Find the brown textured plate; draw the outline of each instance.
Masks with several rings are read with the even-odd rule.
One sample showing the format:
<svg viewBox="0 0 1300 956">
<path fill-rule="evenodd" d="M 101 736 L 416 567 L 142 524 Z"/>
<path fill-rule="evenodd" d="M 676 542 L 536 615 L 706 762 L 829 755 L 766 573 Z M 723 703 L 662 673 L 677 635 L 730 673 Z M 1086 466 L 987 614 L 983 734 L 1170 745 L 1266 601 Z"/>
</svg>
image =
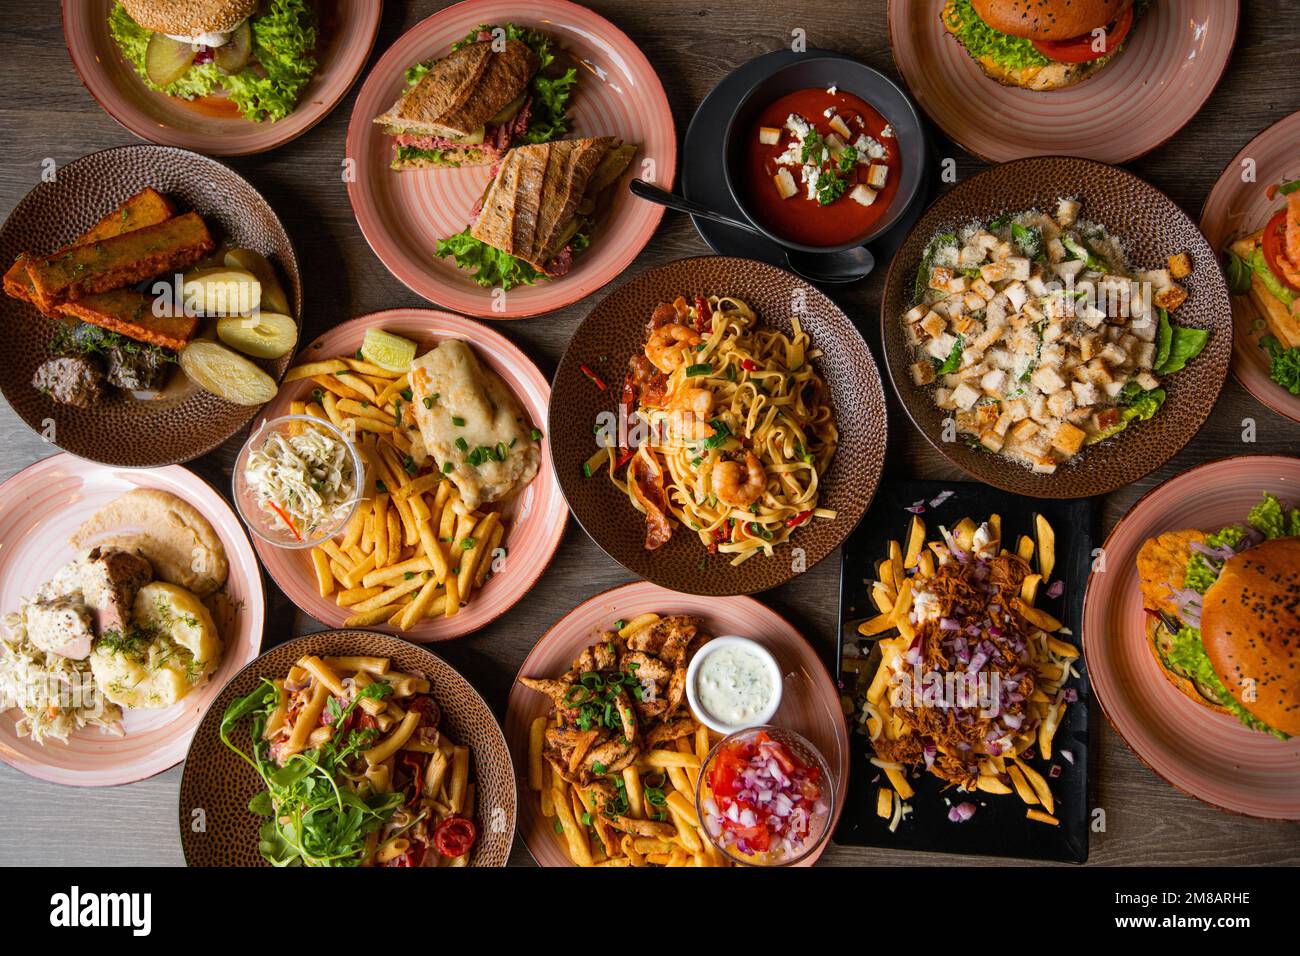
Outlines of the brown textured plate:
<svg viewBox="0 0 1300 956">
<path fill-rule="evenodd" d="M 220 162 L 174 146 L 134 145 L 95 152 L 56 169 L 53 181 L 41 182 L 18 203 L 0 231 L 0 261 L 5 269 L 22 251 L 48 253 L 68 243 L 139 190 L 151 186 L 171 198 L 182 212 L 191 209 L 203 216 L 218 243 L 257 250 L 274 263 L 298 317 L 302 313 L 302 289 L 298 264 L 289 236 L 267 201 L 251 184 Z M 0 367 L 0 389 L 13 409 L 32 428 L 63 449 L 81 457 L 106 464 L 133 467 L 150 467 L 189 461 L 213 449 L 244 427 L 259 409 L 227 402 L 189 383 L 179 369 L 173 369 L 166 388 L 157 399 L 138 400 L 120 394 L 89 410 L 57 404 L 30 385 L 35 368 L 49 357 L 55 323 L 29 304 L 0 294 L 0 319 L 8 333 L 6 361 Z M 291 362 L 292 354 L 272 362 L 258 362 L 278 381 Z"/>
<path fill-rule="evenodd" d="M 516 814 L 516 786 L 513 765 L 502 731 L 490 708 L 471 684 L 443 659 L 425 649 L 383 634 L 359 630 L 336 630 L 316 633 L 281 644 L 251 662 L 227 683 L 208 710 L 194 735 L 184 766 L 179 795 L 179 820 L 182 849 L 190 866 L 268 866 L 258 851 L 258 831 L 264 819 L 248 810 L 248 803 L 264 786 L 254 769 L 224 744 L 218 735 L 223 713 L 234 700 L 251 692 L 262 679 L 282 678 L 303 655 L 353 655 L 389 657 L 401 672 L 420 672 L 430 679 L 432 693 L 442 711 L 441 725 L 457 743 L 471 748 L 471 779 L 475 785 L 475 820 L 479 833 L 470 863 L 474 866 L 505 866 L 513 840 Z M 248 746 L 248 723 L 240 722 L 232 741 Z M 196 810 L 202 810 L 205 827 L 197 831 L 193 824 Z"/>
<path fill-rule="evenodd" d="M 552 386 L 548 433 L 553 464 L 572 513 L 595 542 L 628 570 L 663 587 L 689 594 L 730 595 L 756 592 L 782 584 L 832 553 L 855 527 L 873 497 L 882 471 L 886 442 L 886 412 L 880 374 L 865 342 L 846 314 L 816 288 L 775 266 L 741 258 L 701 257 L 680 260 L 638 276 L 605 298 L 580 325 L 561 361 Z M 709 556 L 696 536 L 677 527 L 669 543 L 654 551 L 644 549 L 644 519 L 603 473 L 586 479 L 581 467 L 597 449 L 593 437 L 598 414 L 617 411 L 627 360 L 643 348 L 646 324 L 655 306 L 678 296 L 727 295 L 746 301 L 766 325 L 789 332 L 792 307 L 800 302 L 802 326 L 823 355 L 814 362 L 827 384 L 839 434 L 839 446 L 828 472 L 821 477 L 820 506 L 837 510 L 837 519 L 808 522 L 770 558 L 758 555 L 733 568 L 723 556 Z M 603 392 L 583 373 L 584 364 L 609 384 Z"/>
<path fill-rule="evenodd" d="M 279 121 L 255 123 L 244 119 L 224 95 L 204 97 L 193 101 L 168 96 L 147 88 L 134 66 L 122 54 L 108 29 L 108 17 L 116 0 L 62 0 L 64 39 L 70 56 L 88 92 L 113 119 L 139 137 L 155 143 L 197 150 L 210 155 L 229 156 L 262 153 L 297 138 L 325 118 L 353 85 L 367 61 L 377 34 L 382 12 L 382 0 L 315 0 L 319 18 L 317 56 L 319 65 L 292 112 Z"/>
<path fill-rule="evenodd" d="M 1039 157 L 1002 164 L 967 178 L 931 205 L 918 221 L 891 264 L 881 305 L 882 337 L 889 376 L 912 421 L 940 453 L 975 478 L 1008 491 L 1036 497 L 1071 498 L 1105 494 L 1145 476 L 1173 456 L 1195 435 L 1213 408 L 1228 371 L 1233 336 L 1231 306 L 1225 282 L 1213 250 L 1192 221 L 1175 202 L 1157 188 L 1125 170 L 1094 161 L 1067 157 Z M 1168 255 L 1188 251 L 1195 271 L 1180 282 L 1190 295 L 1171 318 L 1181 325 L 1211 330 L 1204 351 L 1181 371 L 1161 380 L 1169 396 L 1160 411 L 1149 421 L 1137 422 L 1113 438 L 1088 448 L 1051 475 L 1037 474 L 1012 460 L 941 439 L 946 412 L 934 406 L 929 389 L 914 385 L 907 369 L 912 362 L 900 319 L 911 305 L 913 283 L 925 246 L 934 235 L 971 222 L 1031 208 L 1054 209 L 1059 197 L 1074 197 L 1082 202 L 1081 217 L 1101 224 L 1123 241 L 1133 268 L 1162 268 Z"/>
</svg>

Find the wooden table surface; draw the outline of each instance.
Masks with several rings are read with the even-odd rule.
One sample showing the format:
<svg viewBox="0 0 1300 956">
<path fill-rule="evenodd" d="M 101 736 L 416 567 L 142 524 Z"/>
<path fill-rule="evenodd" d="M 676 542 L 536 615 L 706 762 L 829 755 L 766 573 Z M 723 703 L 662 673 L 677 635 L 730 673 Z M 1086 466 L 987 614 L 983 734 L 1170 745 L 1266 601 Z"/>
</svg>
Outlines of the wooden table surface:
<svg viewBox="0 0 1300 956">
<path fill-rule="evenodd" d="M 838 49 L 897 78 L 888 43 L 884 0 L 860 4 L 851 18 L 841 0 L 760 0 L 711 6 L 700 0 L 601 0 L 590 4 L 631 36 L 663 77 L 681 138 L 697 103 L 730 69 L 759 54 L 783 47 L 794 28 L 806 29 L 809 46 Z M 271 200 L 293 238 L 307 281 L 303 341 L 349 318 L 384 308 L 427 305 L 392 276 L 371 251 L 357 226 L 339 172 L 355 87 L 326 120 L 303 137 L 269 153 L 230 162 Z M 1092 805 L 1105 810 L 1105 831 L 1092 834 L 1091 864 L 1294 864 L 1300 862 L 1300 827 L 1225 814 L 1179 792 L 1154 775 L 1134 756 L 1094 706 Z M 81 84 L 64 47 L 57 3 L 5 4 L 0 12 L 0 143 L 0 209 L 5 215 L 37 183 L 46 158 L 62 164 L 101 148 L 138 142 L 99 108 Z M 75 789 L 34 781 L 0 764 L 0 865 L 182 864 L 177 827 L 178 767 L 140 783 L 109 789 Z M 1206 106 L 1176 137 L 1129 167 L 1170 194 L 1194 218 L 1223 165 L 1253 136 L 1300 106 L 1300 75 L 1293 66 L 1300 30 L 1264 0 L 1247 0 L 1231 64 Z M 502 720 L 509 683 L 525 654 L 547 627 L 588 596 L 632 579 L 571 523 L 556 558 L 528 598 L 480 634 L 435 647 L 480 690 Z M 1229 377 L 1209 422 L 1185 449 L 1155 474 L 1105 498 L 1103 519 L 1106 532 L 1145 491 L 1194 464 L 1238 453 L 1297 453 L 1300 428 L 1266 409 Z M 837 626 L 838 554 L 760 599 L 795 621 L 832 666 Z M 551 376 L 574 329 L 601 293 L 559 313 L 495 325 Z M 960 478 L 912 427 L 889 389 L 891 425 L 887 477 Z M 686 217 L 670 212 L 653 240 L 621 279 L 681 257 L 710 252 Z M 0 479 L 54 452 L 6 406 L 0 409 Z M 990 863 L 994 860 L 831 846 L 822 860 L 830 865 Z M 867 281 L 831 295 L 858 322 L 879 358 L 876 323 L 884 269 Z M 405 31 L 445 3 L 388 0 L 371 64 Z M 321 626 L 299 614 L 268 578 L 267 646 Z M 220 488 L 227 489 L 237 439 L 189 466 Z M 984 167 L 930 127 L 940 157 L 954 156 L 962 178 Z M 511 863 L 532 864 L 521 840 L 516 840 Z M 1241 440 L 1246 418 L 1257 422 L 1255 443 Z"/>
</svg>

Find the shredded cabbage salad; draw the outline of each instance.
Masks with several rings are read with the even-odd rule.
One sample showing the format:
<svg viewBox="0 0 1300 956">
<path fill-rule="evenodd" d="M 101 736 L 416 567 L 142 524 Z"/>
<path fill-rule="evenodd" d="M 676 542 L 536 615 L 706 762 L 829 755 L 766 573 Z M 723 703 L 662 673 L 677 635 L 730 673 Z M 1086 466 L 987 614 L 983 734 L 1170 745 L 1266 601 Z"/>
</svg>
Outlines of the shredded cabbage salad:
<svg viewBox="0 0 1300 956">
<path fill-rule="evenodd" d="M 23 714 L 16 724 L 16 733 L 40 744 L 47 736 L 65 743 L 71 733 L 87 726 L 101 728 L 120 736 L 123 732 L 121 708 L 105 700 L 94 681 L 88 659 L 78 661 L 42 651 L 28 638 L 25 618 L 27 602 L 23 602 L 18 611 L 4 616 L 4 633 L 0 637 L 0 710 L 17 707 Z"/>
<path fill-rule="evenodd" d="M 244 476 L 257 497 L 260 507 L 272 519 L 272 526 L 290 531 L 301 540 L 317 537 L 319 531 L 332 532 L 344 519 L 357 494 L 357 481 L 352 462 L 344 443 L 316 428 L 307 427 L 301 434 L 289 435 L 275 433 L 250 453 Z"/>
</svg>

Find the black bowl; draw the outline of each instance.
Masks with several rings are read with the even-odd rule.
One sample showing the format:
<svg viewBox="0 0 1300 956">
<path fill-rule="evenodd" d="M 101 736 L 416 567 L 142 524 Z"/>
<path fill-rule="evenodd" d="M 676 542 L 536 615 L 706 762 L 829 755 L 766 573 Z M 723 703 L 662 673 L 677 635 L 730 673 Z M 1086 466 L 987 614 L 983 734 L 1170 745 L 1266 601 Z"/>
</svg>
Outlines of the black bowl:
<svg viewBox="0 0 1300 956">
<path fill-rule="evenodd" d="M 907 95 L 883 74 L 847 56 L 827 51 L 810 51 L 807 55 L 776 70 L 753 85 L 739 102 L 728 121 L 724 139 L 726 183 L 734 201 L 749 222 L 771 240 L 787 248 L 816 253 L 844 251 L 863 244 L 888 230 L 907 210 L 919 190 L 925 159 L 925 142 L 920 117 Z M 861 98 L 878 111 L 893 128 L 901 152 L 902 172 L 899 187 L 887 211 L 870 232 L 847 243 L 834 246 L 811 246 L 793 242 L 771 231 L 751 210 L 744 183 L 744 140 L 758 115 L 768 104 L 786 94 L 809 88 L 826 88 L 833 85 Z"/>
</svg>

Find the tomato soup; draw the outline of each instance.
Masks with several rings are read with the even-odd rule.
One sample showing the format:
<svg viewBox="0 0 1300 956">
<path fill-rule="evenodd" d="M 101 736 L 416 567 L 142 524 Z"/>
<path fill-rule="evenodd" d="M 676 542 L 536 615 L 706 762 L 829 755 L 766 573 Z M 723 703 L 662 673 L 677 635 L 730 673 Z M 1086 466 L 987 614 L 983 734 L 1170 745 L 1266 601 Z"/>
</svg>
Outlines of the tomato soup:
<svg viewBox="0 0 1300 956">
<path fill-rule="evenodd" d="M 861 98 L 833 87 L 798 90 L 780 97 L 763 110 L 746 134 L 744 159 L 745 187 L 750 213 L 772 233 L 797 244 L 822 247 L 844 246 L 867 236 L 884 217 L 898 189 L 901 172 L 901 152 L 891 127 L 883 116 Z"/>
</svg>

